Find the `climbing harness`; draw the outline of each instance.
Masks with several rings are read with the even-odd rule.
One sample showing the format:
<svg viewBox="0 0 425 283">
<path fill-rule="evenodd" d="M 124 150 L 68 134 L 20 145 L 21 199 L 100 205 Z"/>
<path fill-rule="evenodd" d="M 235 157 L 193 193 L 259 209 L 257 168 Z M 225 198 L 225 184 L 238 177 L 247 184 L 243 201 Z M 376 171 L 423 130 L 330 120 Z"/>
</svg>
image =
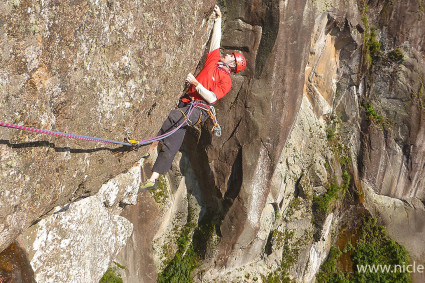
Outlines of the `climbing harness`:
<svg viewBox="0 0 425 283">
<path fill-rule="evenodd" d="M 220 126 L 216 117 L 216 111 L 214 107 L 215 106 L 210 105 L 200 104 L 196 107 L 206 111 L 208 114 L 213 124 L 213 128 L 212 128 L 211 132 L 214 132 L 216 136 L 220 137 L 221 135 L 221 126 Z M 200 123 L 201 119 L 201 116 L 198 122 Z"/>
<path fill-rule="evenodd" d="M 182 97 L 178 100 L 177 105 L 181 102 L 185 103 L 189 103 L 196 102 L 196 107 L 207 112 L 213 124 L 213 127 L 211 131 L 212 132 L 214 131 L 215 135 L 219 137 L 221 136 L 221 127 L 218 122 L 216 115 L 216 111 L 213 105 L 207 103 L 206 101 L 202 100 L 193 100 L 193 97 L 191 97 L 185 92 Z M 200 117 L 198 121 L 194 124 L 189 120 L 189 122 L 193 124 L 191 125 L 188 123 L 191 126 L 196 126 L 201 123 L 202 119 L 202 117 Z M 179 109 L 182 113 L 183 117 L 186 117 L 184 113 Z"/>
<path fill-rule="evenodd" d="M 201 119 L 201 115 L 198 122 L 194 124 L 193 123 L 189 118 L 190 117 L 187 117 L 185 112 L 179 108 L 178 110 L 180 111 L 182 115 L 185 119 L 186 120 L 188 125 L 191 126 L 196 126 Z"/>
<path fill-rule="evenodd" d="M 141 140 L 134 140 L 126 138 L 124 142 L 94 137 L 88 136 L 65 133 L 45 130 L 13 124 L 0 121 L 0 126 L 9 128 L 13 128 L 21 130 L 30 131 L 42 134 L 74 139 L 105 143 L 114 144 L 118 144 L 126 146 L 139 146 L 147 144 L 164 139 L 168 137 L 174 133 L 184 125 L 189 119 L 194 109 L 199 103 L 195 102 L 191 102 L 189 107 L 187 117 L 185 113 L 185 118 L 182 123 L 178 125 L 175 129 L 163 134 L 149 139 Z"/>
</svg>

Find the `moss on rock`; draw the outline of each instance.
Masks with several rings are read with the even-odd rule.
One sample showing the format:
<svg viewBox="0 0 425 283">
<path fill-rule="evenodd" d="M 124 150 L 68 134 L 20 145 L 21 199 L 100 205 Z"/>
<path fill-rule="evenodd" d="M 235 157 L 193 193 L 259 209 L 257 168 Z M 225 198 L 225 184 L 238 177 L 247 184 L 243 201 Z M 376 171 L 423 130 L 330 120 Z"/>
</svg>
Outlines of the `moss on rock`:
<svg viewBox="0 0 425 283">
<path fill-rule="evenodd" d="M 357 243 L 348 245 L 343 251 L 336 247 L 332 247 L 327 260 L 322 266 L 317 278 L 317 282 L 407 282 L 411 282 L 410 276 L 407 272 L 403 272 L 402 266 L 408 264 L 410 260 L 407 250 L 389 237 L 384 227 L 377 224 L 377 219 L 372 217 L 365 217 L 362 222 L 360 237 Z M 337 264 L 342 254 L 352 252 L 353 272 L 344 272 L 338 268 Z M 363 272 L 361 269 L 366 267 L 377 268 L 376 270 L 366 269 Z M 389 267 L 388 273 L 384 271 L 380 267 Z"/>
</svg>

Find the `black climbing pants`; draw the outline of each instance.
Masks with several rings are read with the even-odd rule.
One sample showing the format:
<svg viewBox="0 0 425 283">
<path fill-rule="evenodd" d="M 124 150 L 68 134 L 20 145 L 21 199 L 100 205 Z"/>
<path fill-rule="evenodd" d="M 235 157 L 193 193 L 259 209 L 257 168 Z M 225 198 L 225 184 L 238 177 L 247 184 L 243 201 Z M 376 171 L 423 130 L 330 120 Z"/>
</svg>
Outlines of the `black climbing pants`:
<svg viewBox="0 0 425 283">
<path fill-rule="evenodd" d="M 184 125 L 171 135 L 161 141 L 162 145 L 159 150 L 157 159 L 153 167 L 152 171 L 161 174 L 163 174 L 170 170 L 173 161 L 183 142 L 186 131 L 189 123 L 185 121 Z M 190 104 L 180 102 L 178 108 L 171 111 L 168 117 L 164 122 L 158 134 L 159 135 L 169 132 L 175 129 L 183 122 L 185 118 L 182 113 L 189 114 Z M 190 120 L 189 124 L 196 124 L 200 120 L 203 124 L 209 117 L 208 113 L 204 110 L 194 107 L 193 110 L 189 118 Z"/>
</svg>

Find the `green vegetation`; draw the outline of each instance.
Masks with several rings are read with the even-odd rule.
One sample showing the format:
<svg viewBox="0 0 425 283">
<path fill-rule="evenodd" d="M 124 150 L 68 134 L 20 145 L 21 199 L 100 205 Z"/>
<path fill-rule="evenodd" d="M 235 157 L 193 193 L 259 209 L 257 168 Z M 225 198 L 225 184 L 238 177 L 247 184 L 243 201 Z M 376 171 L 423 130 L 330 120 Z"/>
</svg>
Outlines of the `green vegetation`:
<svg viewBox="0 0 425 283">
<path fill-rule="evenodd" d="M 194 280 L 192 272 L 200 266 L 198 262 L 206 257 L 207 250 L 212 249 L 217 245 L 219 236 L 217 234 L 216 226 L 219 221 L 219 215 L 215 212 L 207 212 L 198 223 L 197 214 L 189 205 L 189 211 L 186 225 L 182 228 L 177 240 L 177 252 L 173 253 L 168 245 L 163 247 L 164 253 L 168 258 L 164 262 L 166 266 L 162 272 L 158 276 L 158 282 L 193 282 Z M 201 275 L 205 270 L 199 270 Z"/>
<path fill-rule="evenodd" d="M 418 13 L 419 17 L 418 20 L 421 21 L 423 20 L 423 16 L 425 11 L 424 4 L 424 0 L 418 0 Z"/>
<path fill-rule="evenodd" d="M 273 232 L 272 236 L 276 244 L 277 249 L 283 247 L 282 254 L 282 260 L 280 266 L 275 271 L 270 273 L 266 276 L 262 275 L 262 281 L 267 283 L 292 282 L 288 276 L 288 271 L 291 266 L 295 263 L 298 257 L 299 253 L 298 243 L 294 243 L 290 244 L 290 242 L 294 236 L 294 231 L 286 231 L 282 232 L 275 229 Z"/>
<path fill-rule="evenodd" d="M 394 266 L 402 266 L 409 263 L 409 256 L 407 250 L 388 237 L 384 227 L 377 224 L 376 218 L 369 217 L 365 217 L 362 224 L 360 237 L 356 244 L 352 246 L 351 242 L 347 243 L 347 247 L 342 252 L 336 247 L 332 247 L 327 260 L 322 266 L 317 278 L 317 282 L 321 283 L 334 282 L 411 282 L 411 278 L 407 272 L 401 272 L 401 269 L 392 269 L 393 272 L 382 272 L 380 269 L 373 273 L 368 270 L 360 273 L 357 267 L 361 265 L 366 266 L 366 265 L 375 266 L 382 265 Z M 353 272 L 345 272 L 338 268 L 338 261 L 342 254 L 350 252 L 353 251 L 351 258 L 353 263 Z"/>
<path fill-rule="evenodd" d="M 404 55 L 401 49 L 397 48 L 388 53 L 388 57 L 390 60 L 399 64 L 403 63 L 404 59 Z"/>
<path fill-rule="evenodd" d="M 288 209 L 286 213 L 285 217 L 291 217 L 294 213 L 300 209 L 303 204 L 302 198 L 298 197 L 295 197 L 290 203 L 288 207 Z"/>
<path fill-rule="evenodd" d="M 337 262 L 342 253 L 337 247 L 333 246 L 332 246 L 329 253 L 328 257 L 326 261 L 321 267 L 320 271 L 316 278 L 317 282 L 346 282 L 346 280 L 342 272 L 338 272 L 337 269 Z"/>
<path fill-rule="evenodd" d="M 369 12 L 369 8 L 365 0 L 364 0 L 362 10 L 362 19 L 365 27 L 363 44 L 365 52 L 365 62 L 368 67 L 372 66 L 380 56 L 381 44 L 376 38 L 376 28 L 370 26 L 369 21 L 367 14 Z"/>
<path fill-rule="evenodd" d="M 277 230 L 279 229 L 274 229 L 272 232 L 272 236 L 273 240 L 275 243 L 275 249 L 279 249 L 283 247 L 288 244 L 289 240 L 291 240 L 292 239 L 294 235 L 294 231 L 290 231 L 286 230 L 284 232 Z"/>
<path fill-rule="evenodd" d="M 412 91 L 411 93 L 411 97 L 416 101 L 420 109 L 425 109 L 425 103 L 424 88 L 424 84 L 422 76 L 419 74 L 418 73 L 419 82 L 419 86 L 417 92 Z"/>
<path fill-rule="evenodd" d="M 122 265 L 117 262 L 114 261 L 114 263 L 118 268 L 122 269 L 126 269 L 126 267 Z"/>
<path fill-rule="evenodd" d="M 156 203 L 163 204 L 165 203 L 168 197 L 168 188 L 166 176 L 160 175 L 158 179 L 158 189 L 154 190 L 151 190 L 150 192 Z"/>
<path fill-rule="evenodd" d="M 368 100 L 367 99 L 365 106 L 365 111 L 367 120 L 368 120 L 371 122 L 375 123 L 380 126 L 383 131 L 386 128 L 391 128 L 392 126 L 391 122 L 390 122 L 377 112 L 373 106 L 373 104 Z"/>
<path fill-rule="evenodd" d="M 349 188 L 351 183 L 351 175 L 349 174 L 352 164 L 349 147 L 344 143 L 341 136 L 337 130 L 338 127 L 341 122 L 337 115 L 332 115 L 331 120 L 331 125 L 326 130 L 326 135 L 329 147 L 335 156 L 339 163 L 343 172 L 342 176 L 343 182 L 340 186 L 332 179 L 328 185 L 326 192 L 320 196 L 313 196 L 313 209 L 316 213 L 323 214 L 327 214 L 333 207 L 334 200 L 344 198 L 346 192 Z M 325 162 L 325 166 L 329 174 L 331 168 L 329 164 Z"/>
<path fill-rule="evenodd" d="M 280 267 L 275 271 L 271 273 L 266 276 L 261 275 L 262 279 L 262 282 L 269 283 L 290 283 L 291 281 L 290 279 L 285 272 L 284 273 Z"/>
<path fill-rule="evenodd" d="M 194 232 L 193 237 L 193 246 L 195 251 L 199 258 L 204 259 L 208 248 L 214 248 L 214 246 L 218 244 L 216 239 L 218 238 L 216 230 L 217 231 L 218 220 L 215 216 L 217 215 L 213 215 L 209 214 L 204 215 L 204 216 L 199 223 Z"/>
<path fill-rule="evenodd" d="M 180 236 L 177 241 L 178 249 L 174 257 L 168 264 L 164 270 L 158 275 L 158 282 L 165 282 L 169 283 L 178 282 L 193 282 L 192 272 L 196 269 L 199 265 L 197 261 L 197 256 L 193 248 L 191 240 L 192 232 L 196 225 L 189 221 L 183 228 Z"/>
<path fill-rule="evenodd" d="M 345 144 L 341 135 L 337 130 L 340 126 L 341 122 L 341 118 L 336 114 L 332 114 L 331 118 L 331 122 L 326 131 L 326 136 L 328 143 L 329 148 L 336 157 L 340 164 L 342 169 L 351 170 L 352 162 L 349 147 Z M 330 169 L 329 163 L 326 167 Z"/>
<path fill-rule="evenodd" d="M 281 278 L 284 278 L 288 276 L 288 271 L 291 266 L 295 263 L 298 258 L 300 249 L 299 247 L 301 243 L 292 243 L 294 244 L 290 245 L 287 238 L 286 242 L 283 248 L 282 255 L 282 260 L 280 268 L 281 270 Z M 291 230 L 291 233 L 288 233 L 290 237 L 293 237 L 293 233 Z"/>
<path fill-rule="evenodd" d="M 365 106 L 366 115 L 367 119 L 373 122 L 375 122 L 383 128 L 385 123 L 385 118 L 384 120 L 383 116 L 379 115 L 375 109 L 374 109 L 372 104 L 368 99 Z"/>
<path fill-rule="evenodd" d="M 199 267 L 198 260 L 198 256 L 193 247 L 192 238 L 194 230 L 197 226 L 195 216 L 195 212 L 189 207 L 187 218 L 187 222 L 182 229 L 180 235 L 177 240 L 177 251 L 173 259 L 170 260 L 165 268 L 158 276 L 158 282 L 193 282 L 192 272 Z"/>
<path fill-rule="evenodd" d="M 123 279 L 116 274 L 113 268 L 108 268 L 108 269 L 99 282 L 100 283 L 123 283 Z"/>
<path fill-rule="evenodd" d="M 381 44 L 380 42 L 376 40 L 376 28 L 372 27 L 370 31 L 365 34 L 366 48 L 367 48 L 366 53 L 367 63 L 368 61 L 369 66 L 373 65 L 377 62 L 376 61 L 380 56 Z"/>
<path fill-rule="evenodd" d="M 348 241 L 347 245 L 346 246 L 343 251 L 343 253 L 346 253 L 351 251 L 354 250 L 354 246 L 352 245 L 351 241 Z"/>
<path fill-rule="evenodd" d="M 316 227 L 320 227 L 328 214 L 333 210 L 336 205 L 338 200 L 344 199 L 352 183 L 350 174 L 352 166 L 352 161 L 349 147 L 345 143 L 339 130 L 341 126 L 341 118 L 335 113 L 330 116 L 330 122 L 326 130 L 327 143 L 331 152 L 333 153 L 333 157 L 324 163 L 328 176 L 328 182 L 326 185 L 326 191 L 320 195 L 313 195 L 312 200 L 312 207 L 313 213 L 312 222 Z M 338 181 L 336 174 L 342 171 L 342 181 Z M 320 236 L 319 228 L 314 235 L 314 237 L 317 241 Z"/>
<path fill-rule="evenodd" d="M 408 264 L 410 259 L 407 250 L 402 246 L 398 244 L 388 236 L 383 226 L 377 225 L 377 218 L 365 218 L 362 228 L 362 232 L 354 253 L 352 257 L 354 264 L 359 265 L 393 265 L 391 266 Z M 356 278 L 363 282 L 376 282 L 378 278 L 384 278 L 391 282 L 410 282 L 411 280 L 409 274 L 396 271 L 392 273 L 373 273 L 369 272 L 356 274 Z"/>
<path fill-rule="evenodd" d="M 334 141 L 336 138 L 336 130 L 331 127 L 328 127 L 326 130 L 326 135 L 328 142 Z"/>
<path fill-rule="evenodd" d="M 297 262 L 301 248 L 305 247 L 311 240 L 312 236 L 310 232 L 306 231 L 303 236 L 294 241 L 295 230 L 284 229 L 286 230 L 282 231 L 276 229 L 272 231 L 272 238 L 274 243 L 274 247 L 278 250 L 282 248 L 282 259 L 279 267 L 274 271 L 266 275 L 261 275 L 262 281 L 267 283 L 288 282 L 292 282 L 289 276 L 289 271 L 292 266 Z"/>
<path fill-rule="evenodd" d="M 323 195 L 319 196 L 313 196 L 313 209 L 317 212 L 323 212 L 327 215 L 333 207 L 332 205 L 334 200 L 344 198 L 346 192 L 350 186 L 351 181 L 351 177 L 348 171 L 344 170 L 343 175 L 343 184 L 339 187 L 335 182 L 331 182 L 326 191 Z"/>
<path fill-rule="evenodd" d="M 125 269 L 125 266 L 122 265 L 116 262 L 114 262 L 115 266 L 111 267 L 108 268 L 106 272 L 100 280 L 99 283 L 123 283 L 123 279 L 120 277 L 119 273 L 119 269 Z"/>
<path fill-rule="evenodd" d="M 193 282 L 192 271 L 199 267 L 197 254 L 193 248 L 192 237 L 194 230 L 197 225 L 196 213 L 188 200 L 189 205 L 186 223 L 183 227 L 179 226 L 174 229 L 170 241 L 177 244 L 177 251 L 173 250 L 173 245 L 167 244 L 162 247 L 162 251 L 164 256 L 163 260 L 165 267 L 159 275 L 158 273 L 158 282 Z M 157 203 L 165 203 L 169 197 L 168 188 L 168 182 L 165 176 L 160 175 L 158 182 L 158 189 L 150 192 Z M 183 213 L 179 214 L 175 217 L 180 224 L 183 219 Z"/>
</svg>

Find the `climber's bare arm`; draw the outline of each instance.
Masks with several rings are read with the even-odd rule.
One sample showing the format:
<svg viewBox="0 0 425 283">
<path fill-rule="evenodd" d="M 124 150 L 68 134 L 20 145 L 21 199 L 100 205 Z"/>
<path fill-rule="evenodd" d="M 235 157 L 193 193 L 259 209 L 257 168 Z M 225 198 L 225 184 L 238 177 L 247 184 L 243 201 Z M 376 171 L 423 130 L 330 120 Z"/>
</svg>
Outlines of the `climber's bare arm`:
<svg viewBox="0 0 425 283">
<path fill-rule="evenodd" d="M 194 85 L 198 93 L 209 103 L 214 103 L 217 99 L 216 94 L 215 96 L 214 92 L 208 90 L 197 81 L 193 74 L 189 73 L 185 81 L 193 85 Z"/>
<path fill-rule="evenodd" d="M 221 37 L 221 19 L 222 17 L 220 9 L 218 5 L 217 4 L 214 8 L 214 11 L 216 15 L 216 18 L 214 23 L 210 46 L 209 52 L 210 52 L 220 47 Z"/>
</svg>

